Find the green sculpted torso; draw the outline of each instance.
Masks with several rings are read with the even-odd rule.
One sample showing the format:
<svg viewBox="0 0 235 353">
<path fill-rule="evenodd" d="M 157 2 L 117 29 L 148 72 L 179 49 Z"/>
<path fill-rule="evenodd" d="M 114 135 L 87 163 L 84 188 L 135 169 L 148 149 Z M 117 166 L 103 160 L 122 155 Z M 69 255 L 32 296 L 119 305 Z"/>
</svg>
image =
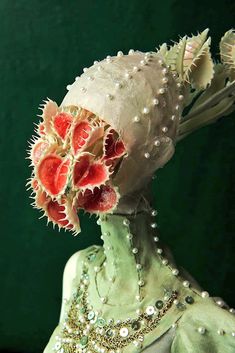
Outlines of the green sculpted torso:
<svg viewBox="0 0 235 353">
<path fill-rule="evenodd" d="M 113 281 L 108 280 L 106 268 L 108 264 L 104 265 L 107 260 L 105 247 L 92 246 L 80 252 L 77 268 L 77 276 L 73 282 L 73 294 L 66 304 L 61 320 L 45 350 L 46 353 L 55 351 L 59 353 L 76 352 L 95 352 L 104 353 L 121 352 L 126 353 L 137 352 L 182 353 L 190 352 L 194 353 L 235 352 L 235 318 L 232 310 L 226 307 L 222 309 L 223 302 L 216 303 L 206 292 L 202 291 L 185 277 L 183 270 L 178 269 L 166 255 L 163 247 L 159 247 L 159 241 L 154 228 L 148 225 L 149 216 L 143 212 L 134 217 L 126 217 L 118 215 L 107 215 L 101 222 L 102 233 L 104 237 L 111 237 L 117 245 L 113 244 L 113 251 L 120 249 L 121 257 L 121 245 L 126 248 L 127 244 L 123 244 L 125 238 L 129 243 L 128 235 L 132 234 L 130 256 L 138 261 L 137 255 L 143 258 L 144 249 L 131 247 L 142 243 L 138 239 L 153 238 L 152 250 L 149 254 L 149 260 L 153 258 L 153 264 L 149 263 L 143 268 L 135 271 L 134 267 L 127 267 L 126 273 L 122 273 L 120 282 L 113 277 Z M 130 278 L 135 278 L 137 272 L 139 277 L 137 289 L 142 289 L 138 293 L 142 298 L 132 297 L 129 286 Z M 116 292 L 111 292 L 113 287 Z M 151 256 L 155 251 L 155 257 Z M 121 298 L 127 298 L 123 302 Z"/>
</svg>

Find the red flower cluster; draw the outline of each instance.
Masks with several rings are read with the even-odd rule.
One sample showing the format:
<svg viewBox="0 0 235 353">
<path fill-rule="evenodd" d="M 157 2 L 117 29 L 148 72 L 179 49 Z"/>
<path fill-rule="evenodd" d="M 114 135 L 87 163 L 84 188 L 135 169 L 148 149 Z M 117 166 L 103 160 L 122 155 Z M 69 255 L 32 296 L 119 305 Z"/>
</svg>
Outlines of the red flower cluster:
<svg viewBox="0 0 235 353">
<path fill-rule="evenodd" d="M 79 107 L 71 106 L 59 108 L 55 102 L 49 100 L 42 106 L 42 120 L 37 126 L 38 137 L 34 137 L 29 149 L 29 156 L 33 170 L 29 183 L 33 190 L 34 200 L 34 206 L 43 210 L 48 219 L 58 226 L 73 231 L 75 235 L 80 232 L 80 224 L 77 212 L 82 209 L 88 212 L 97 214 L 111 212 L 116 207 L 119 197 L 117 188 L 112 185 L 111 177 L 115 174 L 121 160 L 126 153 L 126 149 L 117 132 L 101 119 L 90 112 Z"/>
</svg>

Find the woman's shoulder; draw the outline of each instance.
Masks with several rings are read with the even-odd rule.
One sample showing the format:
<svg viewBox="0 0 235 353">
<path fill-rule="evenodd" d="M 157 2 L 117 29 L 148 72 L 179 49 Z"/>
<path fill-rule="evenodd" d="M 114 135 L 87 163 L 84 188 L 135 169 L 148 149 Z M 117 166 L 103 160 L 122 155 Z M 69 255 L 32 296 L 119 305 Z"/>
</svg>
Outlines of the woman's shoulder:
<svg viewBox="0 0 235 353">
<path fill-rule="evenodd" d="M 205 298 L 196 302 L 189 308 L 185 311 L 176 324 L 176 330 L 172 345 L 171 353 L 200 353 L 235 353 L 235 316 L 232 310 L 229 311 L 228 306 L 221 307 L 224 302 L 211 298 Z"/>
<path fill-rule="evenodd" d="M 102 247 L 97 245 L 92 245 L 84 249 L 78 251 L 71 256 L 66 263 L 64 270 L 64 276 L 71 275 L 76 276 L 78 273 L 82 263 L 85 262 L 91 262 L 92 264 L 92 259 L 94 259 L 98 252 L 102 251 Z"/>
<path fill-rule="evenodd" d="M 101 252 L 102 248 L 101 246 L 93 245 L 78 251 L 71 256 L 66 263 L 63 274 L 62 304 L 60 316 L 60 323 L 64 315 L 66 307 L 66 303 L 69 301 L 72 296 L 73 292 L 76 287 L 77 282 L 79 282 L 81 276 L 83 263 L 91 264 L 97 255 L 97 254 Z"/>
</svg>

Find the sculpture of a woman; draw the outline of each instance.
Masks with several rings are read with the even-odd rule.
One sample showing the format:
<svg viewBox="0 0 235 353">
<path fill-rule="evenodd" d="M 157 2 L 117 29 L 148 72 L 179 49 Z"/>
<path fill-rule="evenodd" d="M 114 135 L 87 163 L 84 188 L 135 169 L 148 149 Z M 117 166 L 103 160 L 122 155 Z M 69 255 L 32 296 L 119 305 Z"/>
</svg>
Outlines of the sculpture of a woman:
<svg viewBox="0 0 235 353">
<path fill-rule="evenodd" d="M 156 218 L 158 212 L 151 207 L 150 182 L 156 170 L 164 166 L 174 153 L 176 144 L 191 132 L 228 114 L 234 109 L 235 95 L 235 33 L 231 30 L 226 32 L 220 43 L 221 63 L 214 63 L 209 50 L 210 42 L 206 30 L 197 36 L 185 37 L 171 47 L 163 44 L 158 51 L 145 53 L 132 50 L 125 56 L 121 51 L 115 56 L 96 62 L 68 87 L 68 92 L 60 106 L 48 99 L 42 107 L 42 119 L 37 128 L 38 135 L 31 144 L 30 151 L 33 171 L 30 183 L 35 199 L 35 206 L 43 210 L 49 221 L 77 234 L 81 231 L 77 212 L 81 209 L 98 216 L 98 223 L 101 227 L 103 246 L 91 246 L 74 254 L 67 263 L 64 271 L 63 298 L 60 320 L 44 352 L 70 353 L 74 352 L 101 353 L 157 352 L 162 353 L 235 353 L 235 311 L 221 299 L 211 297 L 184 269 L 177 266 L 169 250 L 160 242 Z"/>
</svg>

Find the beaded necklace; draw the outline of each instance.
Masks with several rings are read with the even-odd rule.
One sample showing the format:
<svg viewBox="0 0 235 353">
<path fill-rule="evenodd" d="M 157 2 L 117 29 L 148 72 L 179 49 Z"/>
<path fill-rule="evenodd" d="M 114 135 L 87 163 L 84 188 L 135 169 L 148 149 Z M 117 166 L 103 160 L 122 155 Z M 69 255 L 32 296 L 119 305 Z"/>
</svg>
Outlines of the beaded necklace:
<svg viewBox="0 0 235 353">
<path fill-rule="evenodd" d="M 171 307 L 174 301 L 177 297 L 177 292 L 173 290 L 171 291 L 165 291 L 163 300 L 157 300 L 155 304 L 147 306 L 143 312 L 134 319 L 129 318 L 122 320 L 117 320 L 115 323 L 113 319 L 106 320 L 89 305 L 88 296 L 89 277 L 88 268 L 84 265 L 80 281 L 74 294 L 71 300 L 69 309 L 65 318 L 60 336 L 56 337 L 57 341 L 54 348 L 59 353 L 120 353 L 122 349 L 131 344 L 138 348 L 142 348 L 143 337 L 157 327 L 161 319 Z"/>
</svg>

